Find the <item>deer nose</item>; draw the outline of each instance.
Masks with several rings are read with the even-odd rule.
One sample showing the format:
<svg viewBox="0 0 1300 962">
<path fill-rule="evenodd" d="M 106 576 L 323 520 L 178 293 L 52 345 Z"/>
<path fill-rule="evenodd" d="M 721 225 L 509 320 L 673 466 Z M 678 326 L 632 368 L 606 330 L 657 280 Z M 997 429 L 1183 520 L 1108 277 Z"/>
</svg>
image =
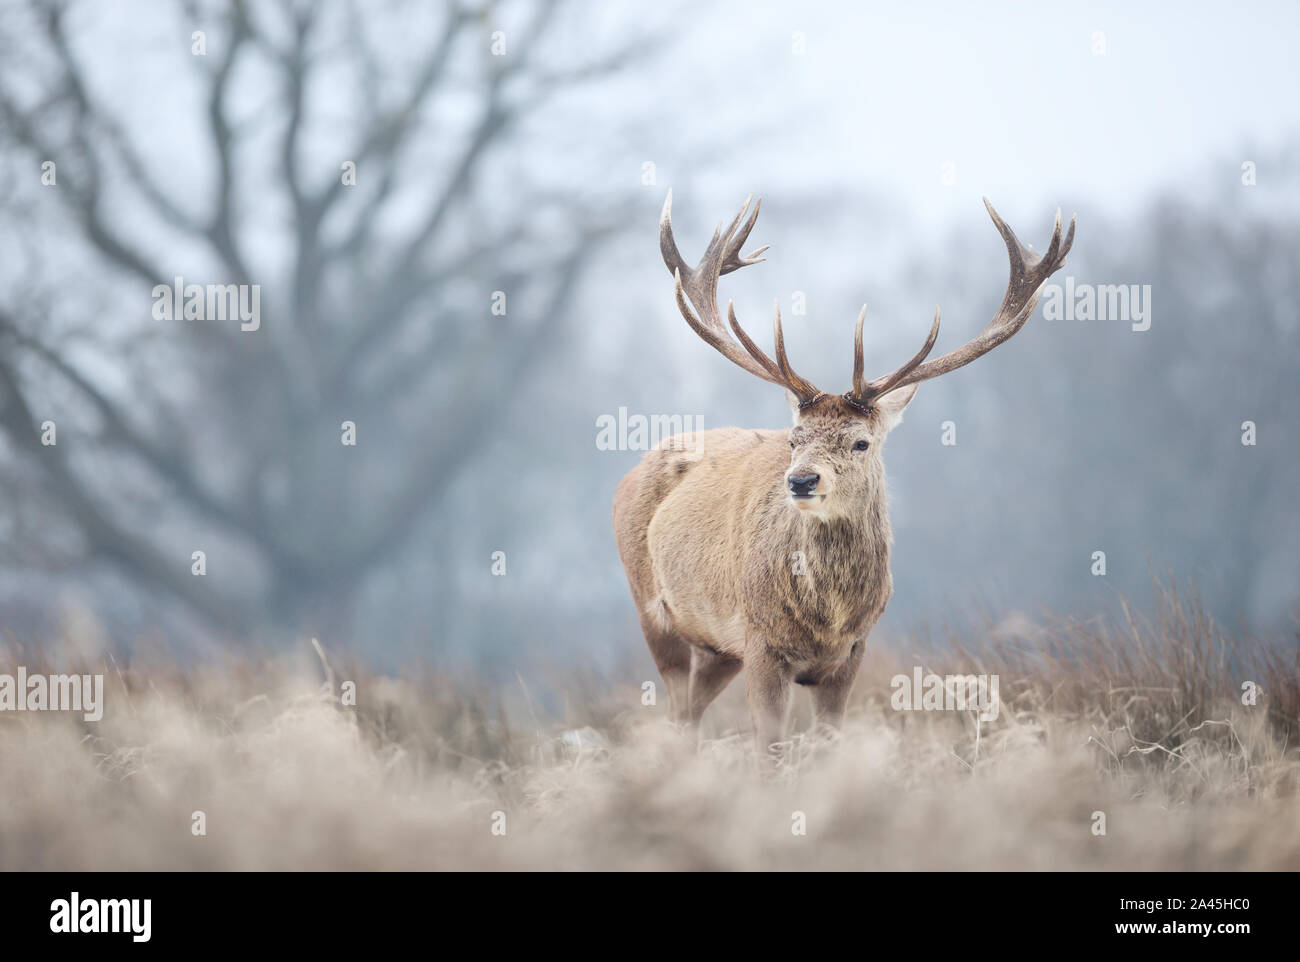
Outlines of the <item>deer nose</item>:
<svg viewBox="0 0 1300 962">
<path fill-rule="evenodd" d="M 804 475 L 793 475 L 788 478 L 788 488 L 794 496 L 807 496 L 812 494 L 816 488 L 819 481 L 819 474 L 806 474 Z"/>
</svg>

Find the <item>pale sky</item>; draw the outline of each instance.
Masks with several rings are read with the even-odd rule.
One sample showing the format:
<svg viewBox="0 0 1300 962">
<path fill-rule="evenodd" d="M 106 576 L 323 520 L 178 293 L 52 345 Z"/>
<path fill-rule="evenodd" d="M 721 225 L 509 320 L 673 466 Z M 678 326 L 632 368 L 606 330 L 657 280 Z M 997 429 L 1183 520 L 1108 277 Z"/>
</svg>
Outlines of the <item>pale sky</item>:
<svg viewBox="0 0 1300 962">
<path fill-rule="evenodd" d="M 742 166 L 804 182 L 876 185 L 924 218 L 965 218 L 981 194 L 1051 208 L 1076 196 L 1124 209 L 1170 184 L 1197 188 L 1208 175 L 1239 183 L 1241 162 L 1300 133 L 1300 59 L 1293 48 L 1300 31 L 1300 3 L 961 3 L 877 4 L 748 2 L 719 5 L 688 41 L 697 108 L 736 126 L 744 102 L 773 134 Z M 792 49 L 796 30 L 805 34 L 806 52 L 797 56 Z M 1207 161 L 1228 158 L 1221 171 L 1206 172 Z M 1096 33 L 1104 34 L 1104 53 L 1093 53 Z M 943 184 L 944 165 L 952 163 L 953 184 Z"/>
</svg>

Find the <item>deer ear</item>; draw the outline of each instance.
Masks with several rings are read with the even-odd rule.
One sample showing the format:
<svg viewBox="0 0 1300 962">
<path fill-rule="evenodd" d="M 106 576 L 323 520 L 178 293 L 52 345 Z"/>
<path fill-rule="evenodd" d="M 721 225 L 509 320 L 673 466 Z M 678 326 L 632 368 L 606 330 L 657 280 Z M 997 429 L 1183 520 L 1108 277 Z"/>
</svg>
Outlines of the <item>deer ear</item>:
<svg viewBox="0 0 1300 962">
<path fill-rule="evenodd" d="M 874 403 L 880 411 L 885 432 L 893 429 L 902 419 L 903 411 L 915 396 L 919 384 L 913 384 L 884 395 Z"/>
</svg>

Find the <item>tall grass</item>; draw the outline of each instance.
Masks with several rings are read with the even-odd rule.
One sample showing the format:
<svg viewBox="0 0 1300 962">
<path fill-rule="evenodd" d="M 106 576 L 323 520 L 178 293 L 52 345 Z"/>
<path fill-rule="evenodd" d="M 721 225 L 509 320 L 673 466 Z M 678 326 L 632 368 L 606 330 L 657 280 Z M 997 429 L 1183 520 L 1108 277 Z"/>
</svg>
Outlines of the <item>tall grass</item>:
<svg viewBox="0 0 1300 962">
<path fill-rule="evenodd" d="M 866 656 L 844 731 L 797 734 L 779 778 L 757 777 L 740 681 L 710 709 L 700 741 L 669 726 L 662 705 L 644 706 L 642 683 L 658 679 L 641 661 L 605 676 L 566 670 L 496 690 L 421 667 L 400 678 L 373 675 L 308 647 L 290 657 L 218 662 L 183 672 L 160 655 L 87 669 L 58 648 L 0 650 L 0 671 L 105 671 L 107 704 L 102 722 L 54 713 L 0 714 L 0 869 L 534 869 L 1001 868 L 1300 869 L 1300 675 L 1296 646 L 1222 631 L 1194 598 L 1162 587 L 1158 618 L 1000 625 L 925 652 L 877 645 Z M 890 679 L 917 666 L 941 674 L 996 673 L 1000 680 L 1001 712 L 992 722 L 972 712 L 897 712 L 890 707 Z M 340 704 L 349 682 L 356 686 L 356 706 Z M 1259 690 L 1254 705 L 1242 702 L 1246 682 Z M 203 812 L 206 834 L 194 834 L 195 812 Z M 806 730 L 808 709 L 801 703 L 796 722 Z"/>
</svg>

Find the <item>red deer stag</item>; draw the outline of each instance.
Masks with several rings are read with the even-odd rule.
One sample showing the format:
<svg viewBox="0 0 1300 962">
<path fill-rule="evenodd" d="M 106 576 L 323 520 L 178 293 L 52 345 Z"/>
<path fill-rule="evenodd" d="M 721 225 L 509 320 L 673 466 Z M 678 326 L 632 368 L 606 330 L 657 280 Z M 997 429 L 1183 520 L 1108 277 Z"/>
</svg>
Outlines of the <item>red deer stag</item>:
<svg viewBox="0 0 1300 962">
<path fill-rule="evenodd" d="M 660 245 L 684 319 L 704 341 L 743 369 L 786 390 L 795 420 L 791 430 L 718 429 L 699 433 L 688 443 L 662 442 L 621 480 L 613 503 L 613 520 L 618 547 L 649 648 L 667 687 L 671 719 L 692 725 L 742 667 L 761 761 L 772 762 L 786 736 L 793 684 L 811 687 L 816 722 L 839 726 L 868 635 L 885 609 L 893 588 L 889 564 L 891 537 L 881 448 L 888 432 L 897 424 L 919 383 L 965 366 L 1016 334 L 1034 311 L 1044 281 L 1064 264 L 1075 234 L 1074 219 L 1062 241 L 1059 210 L 1049 247 L 1040 257 L 1025 247 L 985 199 L 985 204 L 1010 253 L 1010 281 L 998 311 L 978 336 L 953 352 L 927 360 L 939 333 L 939 312 L 921 349 L 900 368 L 870 381 L 864 377 L 863 338 L 865 306 L 856 323 L 852 389 L 840 395 L 827 394 L 793 371 L 785 353 L 778 303 L 775 315 L 775 361 L 739 325 L 730 302 L 725 324 L 715 296 L 720 276 L 759 262 L 765 247 L 743 257 L 741 252 L 760 210 L 750 197 L 725 231 L 720 224 L 699 265 L 689 267 L 673 239 L 670 191 L 660 220 Z"/>
</svg>

